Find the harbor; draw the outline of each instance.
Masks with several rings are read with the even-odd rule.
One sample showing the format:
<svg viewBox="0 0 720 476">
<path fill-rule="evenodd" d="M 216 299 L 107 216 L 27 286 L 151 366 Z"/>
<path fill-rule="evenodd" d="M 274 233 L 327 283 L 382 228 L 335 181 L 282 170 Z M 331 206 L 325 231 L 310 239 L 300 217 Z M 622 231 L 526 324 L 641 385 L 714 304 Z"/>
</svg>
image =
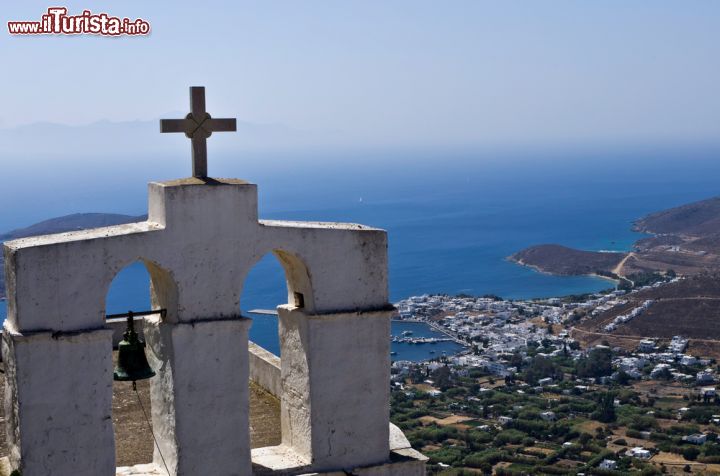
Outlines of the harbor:
<svg viewBox="0 0 720 476">
<path fill-rule="evenodd" d="M 437 330 L 430 324 L 422 321 L 404 320 L 392 320 L 391 325 L 391 360 L 420 362 L 445 356 L 453 356 L 467 349 L 446 333 Z M 253 324 L 250 330 L 250 339 L 259 345 L 279 356 L 279 345 L 277 315 L 273 312 L 258 312 L 254 309 L 250 314 L 253 319 Z"/>
<path fill-rule="evenodd" d="M 412 319 L 404 319 L 391 321 L 391 360 L 396 361 L 402 360 L 418 362 L 446 356 L 456 355 L 467 348 L 466 344 L 435 323 Z M 253 325 L 250 331 L 250 339 L 279 356 L 279 349 L 277 333 L 277 310 L 254 309 L 247 312 L 253 319 Z"/>
<path fill-rule="evenodd" d="M 446 356 L 456 355 L 467 348 L 460 344 L 449 335 L 434 328 L 431 324 L 417 320 L 393 320 L 391 327 L 392 332 L 391 341 L 391 361 L 411 361 L 418 362 Z"/>
</svg>

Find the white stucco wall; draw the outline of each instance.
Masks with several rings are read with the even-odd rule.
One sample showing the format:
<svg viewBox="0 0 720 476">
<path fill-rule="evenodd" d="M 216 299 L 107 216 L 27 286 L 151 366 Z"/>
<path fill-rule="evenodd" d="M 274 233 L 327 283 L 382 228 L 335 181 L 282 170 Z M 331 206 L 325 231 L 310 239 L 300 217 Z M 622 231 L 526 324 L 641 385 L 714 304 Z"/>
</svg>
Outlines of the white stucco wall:
<svg viewBox="0 0 720 476">
<path fill-rule="evenodd" d="M 4 247 L 8 311 L 3 354 L 8 364 L 7 430 L 11 433 L 12 464 L 27 476 L 48 474 L 42 465 L 53 464 L 53 476 L 114 475 L 114 451 L 111 419 L 112 370 L 110 350 L 113 332 L 105 325 L 105 298 L 114 275 L 133 261 L 143 260 L 152 278 L 152 308 L 167 308 L 166 319 L 147 319 L 144 327 L 149 359 L 158 375 L 151 380 L 152 424 L 166 460 L 175 474 L 250 474 L 247 380 L 249 376 L 247 321 L 239 316 L 241 289 L 250 268 L 269 252 L 275 253 L 285 268 L 290 296 L 297 292 L 304 296 L 304 309 L 287 308 L 284 325 L 289 363 L 306 375 L 282 371 L 281 387 L 286 409 L 293 403 L 310 405 L 305 414 L 300 406 L 284 412 L 308 427 L 283 428 L 283 437 L 310 456 L 317 468 L 336 468 L 379 463 L 388 459 L 389 326 L 387 276 L 387 238 L 383 230 L 353 224 L 258 221 L 256 186 L 239 180 L 187 179 L 149 185 L 149 219 L 145 222 L 10 241 Z"/>
<path fill-rule="evenodd" d="M 158 374 L 151 382 L 152 415 L 153 429 L 161 442 L 162 455 L 171 470 L 183 475 L 207 474 L 230 475 L 251 474 L 250 455 L 247 334 L 251 319 L 228 319 L 171 324 L 154 317 L 146 320 L 145 333 L 149 350 L 149 362 Z M 154 463 L 162 468 L 161 457 L 155 448 Z"/>
<path fill-rule="evenodd" d="M 390 321 L 394 311 L 381 311 L 311 315 L 289 306 L 279 306 L 281 353 L 281 411 L 282 443 L 308 460 L 314 470 L 349 468 L 380 463 L 387 460 L 389 453 L 389 431 Z"/>
<path fill-rule="evenodd" d="M 234 180 L 227 180 L 208 186 L 195 178 L 182 181 L 149 184 L 150 213 L 147 222 L 21 239 L 5 243 L 8 308 L 7 328 L 19 332 L 43 330 L 68 331 L 104 327 L 105 299 L 110 283 L 122 268 L 139 259 L 145 260 L 152 278 L 157 304 L 167 309 L 170 323 L 237 316 L 243 283 L 251 267 L 267 253 L 276 251 L 287 272 L 291 291 L 303 292 L 306 310 L 317 313 L 378 308 L 387 305 L 387 244 L 385 231 L 354 224 L 257 221 L 257 186 Z"/>
<path fill-rule="evenodd" d="M 75 334 L 57 334 L 42 332 L 21 335 L 8 332 L 3 333 L 3 347 L 7 385 L 5 399 L 5 412 L 9 453 L 13 469 L 22 466 L 23 475 L 64 475 L 93 476 L 115 474 L 114 437 L 111 412 L 112 394 L 112 371 L 111 346 L 112 330 L 97 330 Z"/>
</svg>

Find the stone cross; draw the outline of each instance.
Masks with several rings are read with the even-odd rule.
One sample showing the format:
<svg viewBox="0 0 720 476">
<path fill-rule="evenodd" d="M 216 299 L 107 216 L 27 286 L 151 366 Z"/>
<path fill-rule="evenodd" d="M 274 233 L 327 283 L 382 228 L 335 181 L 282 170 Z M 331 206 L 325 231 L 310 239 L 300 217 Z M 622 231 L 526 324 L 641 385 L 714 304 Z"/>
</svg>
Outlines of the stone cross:
<svg viewBox="0 0 720 476">
<path fill-rule="evenodd" d="M 190 100 L 191 112 L 183 119 L 160 119 L 160 133 L 175 133 L 182 132 L 191 139 L 193 164 L 192 169 L 194 177 L 207 178 L 207 139 L 214 132 L 236 131 L 236 119 L 214 119 L 206 112 L 204 87 L 190 87 Z"/>
</svg>

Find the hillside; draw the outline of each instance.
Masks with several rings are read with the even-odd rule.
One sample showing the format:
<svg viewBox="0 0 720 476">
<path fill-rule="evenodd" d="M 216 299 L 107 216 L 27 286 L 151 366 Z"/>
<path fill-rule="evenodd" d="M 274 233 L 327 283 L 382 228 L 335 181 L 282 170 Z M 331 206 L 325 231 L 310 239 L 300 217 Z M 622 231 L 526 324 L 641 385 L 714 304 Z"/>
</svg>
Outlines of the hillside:
<svg viewBox="0 0 720 476">
<path fill-rule="evenodd" d="M 595 344 L 606 340 L 615 345 L 634 347 L 641 338 L 671 339 L 675 335 L 681 335 L 691 339 L 691 345 L 695 348 L 703 348 L 703 353 L 707 355 L 720 356 L 720 273 L 697 275 L 675 282 L 630 294 L 623 298 L 627 303 L 617 306 L 594 317 L 584 319 L 574 327 L 573 335 L 587 345 Z M 628 322 L 617 326 L 614 331 L 608 332 L 603 328 L 619 315 L 625 314 L 647 300 L 654 301 L 647 310 Z"/>
<path fill-rule="evenodd" d="M 91 213 L 84 213 L 80 214 L 74 214 L 47 220 L 37 223 L 28 227 L 14 230 L 0 234 L 0 242 L 8 241 L 20 238 L 72 231 L 83 229 L 97 228 L 122 224 L 143 221 L 148 218 L 145 216 L 133 216 L 117 214 Z M 4 271 L 0 275 L 0 298 L 5 297 L 5 280 Z M 4 257 L 0 253 L 0 269 L 4 269 Z"/>
<path fill-rule="evenodd" d="M 614 254 L 577 250 L 559 245 L 546 245 L 534 246 L 513 254 L 510 259 L 520 264 L 532 267 L 540 271 L 555 274 L 566 275 L 611 274 L 627 277 L 640 273 L 655 272 L 665 272 L 670 269 L 681 275 L 694 275 L 700 273 L 711 272 L 720 269 L 720 196 L 650 214 L 635 221 L 632 229 L 636 231 L 655 235 L 637 240 L 631 252 Z"/>
<path fill-rule="evenodd" d="M 554 244 L 546 244 L 531 247 L 514 254 L 509 259 L 522 265 L 530 266 L 545 272 L 560 275 L 577 275 L 596 274 L 600 271 L 607 272 L 613 269 L 626 257 L 627 253 L 616 253 L 585 251 Z"/>
<path fill-rule="evenodd" d="M 720 196 L 709 199 L 677 207 L 651 214 L 638 220 L 634 224 L 634 230 L 641 232 L 663 235 L 680 235 L 696 237 L 702 237 L 720 232 Z"/>
</svg>

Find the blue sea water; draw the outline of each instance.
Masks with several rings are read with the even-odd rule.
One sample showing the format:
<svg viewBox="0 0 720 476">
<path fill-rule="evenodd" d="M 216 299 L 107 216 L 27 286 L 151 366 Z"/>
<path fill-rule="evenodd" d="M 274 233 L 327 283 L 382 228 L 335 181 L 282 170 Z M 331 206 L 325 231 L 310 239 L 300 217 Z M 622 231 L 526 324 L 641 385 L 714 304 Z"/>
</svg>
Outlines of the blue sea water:
<svg viewBox="0 0 720 476">
<path fill-rule="evenodd" d="M 466 152 L 461 154 L 418 153 L 417 159 L 389 151 L 385 160 L 374 158 L 361 161 L 356 153 L 321 158 L 311 164 L 302 158 L 275 163 L 269 160 L 264 168 L 253 161 L 246 170 L 221 159 L 228 176 L 241 176 L 259 184 L 261 218 L 358 222 L 387 229 L 389 240 L 390 292 L 392 301 L 424 293 L 496 294 L 508 298 L 535 298 L 596 291 L 612 285 L 600 278 L 548 276 L 506 261 L 507 256 L 527 246 L 551 242 L 588 250 L 627 250 L 640 235 L 631 231 L 632 220 L 651 212 L 718 195 L 719 150 L 697 148 L 665 151 L 643 150 L 575 153 L 556 156 L 529 154 L 519 157 L 487 157 Z M 137 190 L 137 177 L 109 187 L 92 191 L 98 197 L 92 210 L 87 208 L 88 189 L 79 190 L 75 198 L 71 190 L 53 191 L 69 198 L 59 210 L 50 193 L 46 198 L 53 215 L 83 211 L 100 211 L 140 214 L 145 211 L 143 194 L 119 194 L 117 190 Z M 252 269 L 243 291 L 241 306 L 245 312 L 256 308 L 271 309 L 287 300 L 282 268 L 272 256 L 267 256 Z M 107 300 L 108 314 L 149 307 L 148 278 L 141 264 L 133 264 L 120 273 L 109 290 Z M 0 200 L 14 205 L 0 216 L 0 231 L 28 225 L 28 217 L 41 217 L 42 197 L 26 202 L 11 199 L 0 190 Z M 250 338 L 274 352 L 278 352 L 276 317 L 255 314 Z M 430 356 L 419 346 L 397 347 L 397 358 L 417 359 Z M 0 301 L 0 317 L 4 317 L 5 303 Z"/>
<path fill-rule="evenodd" d="M 430 358 L 439 358 L 443 355 L 453 355 L 463 350 L 463 346 L 451 341 L 449 342 L 444 342 L 420 344 L 400 343 L 396 342 L 391 343 L 391 350 L 396 355 L 392 355 L 392 360 L 400 360 L 419 361 L 426 360 Z M 392 321 L 392 335 L 401 337 L 403 332 L 407 331 L 412 332 L 412 337 L 431 337 L 442 338 L 447 336 L 433 329 L 424 323 L 416 322 Z"/>
</svg>

